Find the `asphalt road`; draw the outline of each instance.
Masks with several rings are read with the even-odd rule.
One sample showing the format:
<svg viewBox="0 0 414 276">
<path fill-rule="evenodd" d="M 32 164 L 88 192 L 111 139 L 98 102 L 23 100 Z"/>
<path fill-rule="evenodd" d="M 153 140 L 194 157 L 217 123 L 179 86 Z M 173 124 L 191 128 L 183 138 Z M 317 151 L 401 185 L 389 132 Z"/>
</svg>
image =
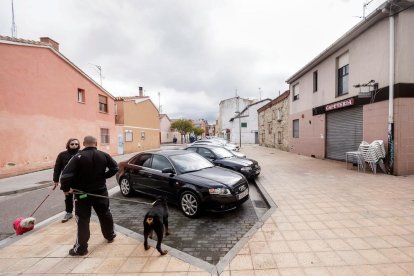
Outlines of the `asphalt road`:
<svg viewBox="0 0 414 276">
<path fill-rule="evenodd" d="M 20 193 L 4 196 L 0 196 L 0 240 L 1 240 L 15 233 L 12 224 L 15 219 L 19 217 L 26 217 L 30 216 L 40 203 L 45 199 L 48 194 L 50 195 L 33 216 L 36 220 L 37 223 L 47 219 L 65 210 L 64 195 L 62 191 L 58 188 L 52 190 L 52 186 L 27 192 Z M 116 186 L 117 186 L 115 176 L 107 180 L 108 190 Z"/>
</svg>

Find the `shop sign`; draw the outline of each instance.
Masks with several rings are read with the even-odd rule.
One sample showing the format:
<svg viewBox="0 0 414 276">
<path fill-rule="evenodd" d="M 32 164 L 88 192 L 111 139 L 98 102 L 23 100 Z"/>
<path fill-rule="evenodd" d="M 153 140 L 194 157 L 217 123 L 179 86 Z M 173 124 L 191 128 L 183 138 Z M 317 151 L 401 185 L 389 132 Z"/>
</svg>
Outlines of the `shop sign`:
<svg viewBox="0 0 414 276">
<path fill-rule="evenodd" d="M 325 111 L 329 111 L 342 108 L 349 106 L 355 105 L 354 104 L 354 98 L 351 98 L 338 102 L 326 105 L 325 107 Z"/>
</svg>

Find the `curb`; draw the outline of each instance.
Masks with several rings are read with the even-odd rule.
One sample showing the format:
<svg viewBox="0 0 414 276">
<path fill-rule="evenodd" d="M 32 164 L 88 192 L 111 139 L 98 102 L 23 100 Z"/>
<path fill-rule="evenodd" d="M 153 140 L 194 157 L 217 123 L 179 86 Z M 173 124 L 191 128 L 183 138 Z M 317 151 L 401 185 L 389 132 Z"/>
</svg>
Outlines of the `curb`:
<svg viewBox="0 0 414 276">
<path fill-rule="evenodd" d="M 3 196 L 15 194 L 24 192 L 36 190 L 51 186 L 53 186 L 53 182 L 52 181 L 49 183 L 41 184 L 39 185 L 30 187 L 17 190 L 8 191 L 4 192 L 0 192 L 0 196 Z"/>
</svg>

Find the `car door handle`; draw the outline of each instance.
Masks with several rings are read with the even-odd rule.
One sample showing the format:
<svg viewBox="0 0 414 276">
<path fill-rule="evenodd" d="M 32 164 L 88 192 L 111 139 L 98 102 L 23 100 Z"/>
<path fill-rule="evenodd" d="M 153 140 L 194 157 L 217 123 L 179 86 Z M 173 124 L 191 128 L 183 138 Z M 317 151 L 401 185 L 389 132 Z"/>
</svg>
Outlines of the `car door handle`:
<svg viewBox="0 0 414 276">
<path fill-rule="evenodd" d="M 147 172 L 147 177 L 150 178 L 152 178 L 152 174 L 148 173 Z"/>
</svg>

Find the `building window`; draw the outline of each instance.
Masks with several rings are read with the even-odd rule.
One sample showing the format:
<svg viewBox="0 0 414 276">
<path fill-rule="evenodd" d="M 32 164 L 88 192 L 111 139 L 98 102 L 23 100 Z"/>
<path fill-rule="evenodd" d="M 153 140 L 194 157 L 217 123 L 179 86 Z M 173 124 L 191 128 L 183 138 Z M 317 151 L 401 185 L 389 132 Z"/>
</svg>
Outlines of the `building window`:
<svg viewBox="0 0 414 276">
<path fill-rule="evenodd" d="M 126 130 L 125 133 L 125 142 L 132 142 L 133 140 L 133 132 L 130 130 Z"/>
<path fill-rule="evenodd" d="M 338 69 L 338 96 L 340 96 L 344 95 L 348 93 L 348 81 L 349 69 L 349 65 L 346 65 Z"/>
<path fill-rule="evenodd" d="M 317 92 L 318 88 L 318 71 L 314 71 L 313 74 L 313 92 Z"/>
<path fill-rule="evenodd" d="M 247 122 L 242 122 L 241 125 L 241 127 L 247 127 Z"/>
<path fill-rule="evenodd" d="M 141 140 L 145 140 L 145 132 L 143 131 L 141 131 Z"/>
<path fill-rule="evenodd" d="M 292 90 L 293 94 L 293 101 L 295 101 L 299 99 L 299 84 L 295 84 L 292 89 L 293 91 Z"/>
<path fill-rule="evenodd" d="M 337 60 L 337 65 L 338 63 L 337 70 L 337 96 L 341 96 L 346 94 L 350 91 L 348 91 L 349 71 L 349 60 L 348 53 L 341 55 Z"/>
<path fill-rule="evenodd" d="M 77 101 L 80 103 L 85 103 L 85 90 L 83 89 L 78 88 L 77 97 Z"/>
<path fill-rule="evenodd" d="M 283 116 L 283 114 L 281 108 L 279 109 L 277 109 L 276 114 L 276 119 L 277 121 L 281 121 Z"/>
<path fill-rule="evenodd" d="M 278 131 L 278 144 L 282 144 L 282 132 L 280 131 Z"/>
<path fill-rule="evenodd" d="M 99 96 L 99 111 L 101 112 L 108 113 L 108 100 L 106 96 L 100 95 Z"/>
<path fill-rule="evenodd" d="M 272 132 L 271 123 L 268 123 L 268 134 L 271 134 Z"/>
<path fill-rule="evenodd" d="M 110 143 L 110 139 L 109 130 L 108 128 L 101 128 L 100 131 L 101 140 L 101 144 L 108 144 Z"/>
<path fill-rule="evenodd" d="M 293 120 L 293 138 L 299 138 L 299 119 L 295 119 L 297 120 Z"/>
<path fill-rule="evenodd" d="M 118 107 L 116 103 L 114 106 L 114 109 L 115 115 L 118 115 Z"/>
</svg>

